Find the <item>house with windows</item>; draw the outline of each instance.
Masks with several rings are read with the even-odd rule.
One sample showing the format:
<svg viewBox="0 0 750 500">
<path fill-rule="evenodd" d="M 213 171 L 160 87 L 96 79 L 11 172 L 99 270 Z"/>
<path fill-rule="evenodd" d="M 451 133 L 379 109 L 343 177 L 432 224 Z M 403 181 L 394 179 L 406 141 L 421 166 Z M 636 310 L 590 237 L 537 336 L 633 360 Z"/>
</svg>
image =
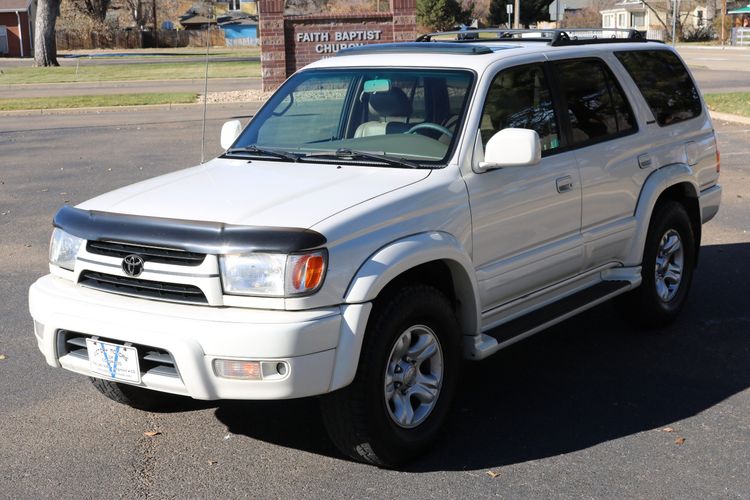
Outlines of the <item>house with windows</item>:
<svg viewBox="0 0 750 500">
<path fill-rule="evenodd" d="M 609 9 L 601 10 L 602 20 L 602 28 L 635 29 L 644 32 L 649 39 L 665 40 L 668 36 L 659 18 L 669 26 L 671 22 L 671 9 L 672 2 L 654 2 L 650 3 L 651 8 L 647 7 L 641 0 L 622 0 Z M 709 2 L 697 6 L 689 11 L 679 11 L 680 19 L 684 27 L 700 28 L 710 25 L 715 15 L 715 11 Z"/>
<path fill-rule="evenodd" d="M 232 35 L 245 35 L 251 31 L 248 19 L 252 20 L 253 26 L 257 26 L 257 19 L 258 9 L 256 0 L 231 0 L 229 1 L 217 1 L 212 4 L 210 12 L 208 6 L 203 3 L 195 3 L 180 19 L 180 23 L 184 29 L 205 29 L 207 25 L 213 26 L 218 25 L 227 31 L 222 24 L 227 24 Z"/>
<path fill-rule="evenodd" d="M 0 57 L 33 57 L 33 24 L 35 16 L 35 3 L 31 0 L 0 0 Z"/>
</svg>

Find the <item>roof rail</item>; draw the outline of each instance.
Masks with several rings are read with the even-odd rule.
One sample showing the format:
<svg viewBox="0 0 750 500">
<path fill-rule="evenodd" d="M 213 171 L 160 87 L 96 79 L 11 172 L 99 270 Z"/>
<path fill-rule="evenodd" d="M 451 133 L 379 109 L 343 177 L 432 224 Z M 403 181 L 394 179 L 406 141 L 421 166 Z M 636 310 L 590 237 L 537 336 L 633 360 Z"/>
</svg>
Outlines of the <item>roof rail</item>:
<svg viewBox="0 0 750 500">
<path fill-rule="evenodd" d="M 362 54 L 379 53 L 434 53 L 464 55 L 475 55 L 488 54 L 494 51 L 486 46 L 478 45 L 471 46 L 459 43 L 451 43 L 451 41 L 446 41 L 441 43 L 429 44 L 414 42 L 389 43 L 361 45 L 343 49 L 336 53 L 336 56 L 358 55 Z"/>
<path fill-rule="evenodd" d="M 601 29 L 515 29 L 488 28 L 484 29 L 472 29 L 429 33 L 421 35 L 415 41 L 419 42 L 451 42 L 455 43 L 501 41 L 543 42 L 553 46 L 584 45 L 588 44 L 644 42 L 648 41 L 639 30 L 631 29 L 605 28 Z"/>
</svg>

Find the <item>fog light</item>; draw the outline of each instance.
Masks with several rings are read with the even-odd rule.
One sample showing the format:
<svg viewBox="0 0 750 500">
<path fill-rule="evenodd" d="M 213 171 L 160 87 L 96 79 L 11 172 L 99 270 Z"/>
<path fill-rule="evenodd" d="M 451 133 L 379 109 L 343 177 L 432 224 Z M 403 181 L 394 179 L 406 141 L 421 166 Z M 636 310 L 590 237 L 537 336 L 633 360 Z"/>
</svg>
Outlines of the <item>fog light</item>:
<svg viewBox="0 0 750 500">
<path fill-rule="evenodd" d="M 230 360 L 226 359 L 214 359 L 213 366 L 215 374 L 220 377 L 233 379 L 254 380 L 261 380 L 261 371 L 260 362 L 256 361 Z"/>
</svg>

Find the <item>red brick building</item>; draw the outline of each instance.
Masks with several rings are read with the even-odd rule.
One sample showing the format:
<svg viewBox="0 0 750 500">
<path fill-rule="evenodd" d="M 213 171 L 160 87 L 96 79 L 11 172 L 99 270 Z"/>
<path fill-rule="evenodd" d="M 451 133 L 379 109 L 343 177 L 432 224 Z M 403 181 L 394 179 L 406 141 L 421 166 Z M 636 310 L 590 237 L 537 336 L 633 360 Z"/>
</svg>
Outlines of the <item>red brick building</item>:
<svg viewBox="0 0 750 500">
<path fill-rule="evenodd" d="M 0 0 L 0 57 L 31 57 L 33 44 L 33 25 L 35 10 L 35 3 L 31 0 Z"/>
</svg>

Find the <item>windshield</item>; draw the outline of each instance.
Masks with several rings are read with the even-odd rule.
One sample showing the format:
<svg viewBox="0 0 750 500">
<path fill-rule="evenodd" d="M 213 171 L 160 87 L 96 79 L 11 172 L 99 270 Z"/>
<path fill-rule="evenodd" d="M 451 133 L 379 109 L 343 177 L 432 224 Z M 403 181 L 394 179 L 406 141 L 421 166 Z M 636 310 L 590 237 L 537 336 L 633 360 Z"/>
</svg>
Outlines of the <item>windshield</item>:
<svg viewBox="0 0 750 500">
<path fill-rule="evenodd" d="M 373 153 L 395 160 L 407 160 L 406 165 L 442 164 L 447 160 L 454 147 L 465 113 L 474 74 L 468 71 L 413 69 L 358 68 L 342 70 L 310 70 L 299 73 L 286 82 L 253 119 L 229 151 L 233 155 L 239 150 L 291 153 L 299 157 L 300 161 L 324 161 L 327 152 L 338 161 L 398 166 L 396 162 L 379 162 Z"/>
</svg>

